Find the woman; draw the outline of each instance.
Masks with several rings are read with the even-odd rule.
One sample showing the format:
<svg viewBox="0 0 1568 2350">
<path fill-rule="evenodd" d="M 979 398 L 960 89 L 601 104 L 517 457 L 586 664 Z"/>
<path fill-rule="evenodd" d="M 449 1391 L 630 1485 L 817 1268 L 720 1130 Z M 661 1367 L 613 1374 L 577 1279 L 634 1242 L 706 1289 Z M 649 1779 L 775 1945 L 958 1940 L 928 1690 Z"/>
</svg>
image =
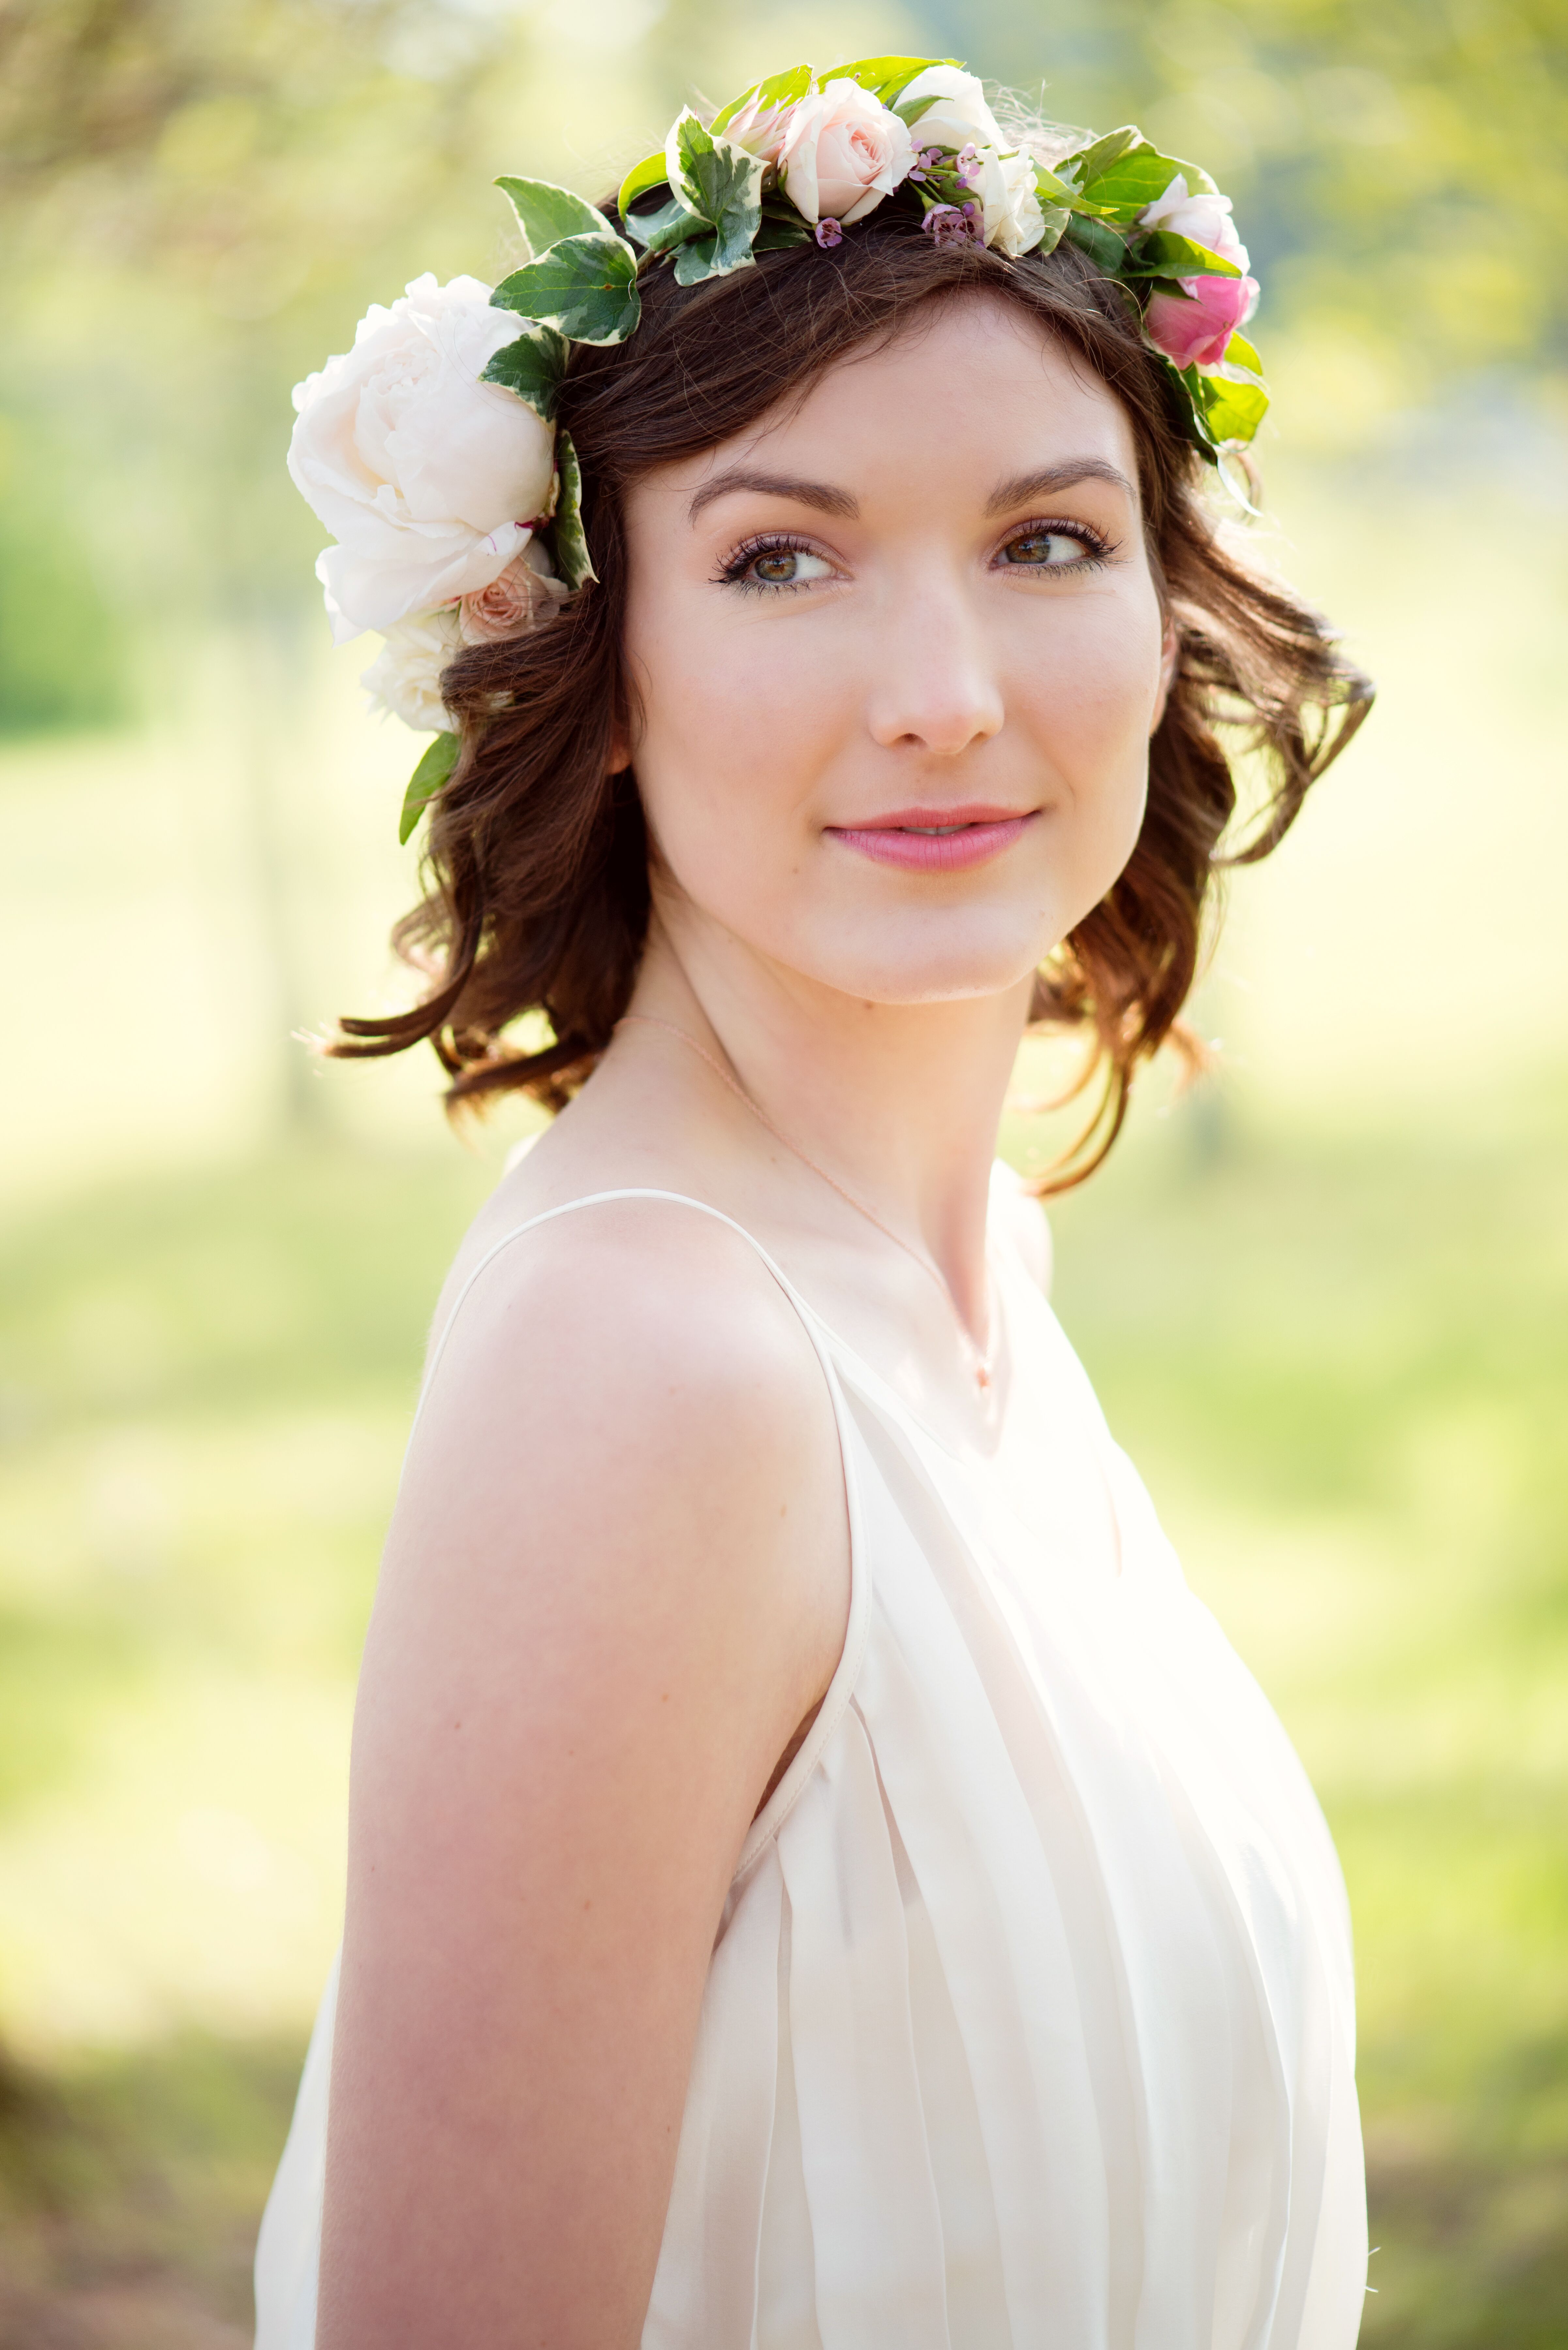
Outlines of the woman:
<svg viewBox="0 0 1568 2350">
<path fill-rule="evenodd" d="M 436 733 L 405 814 L 431 802 L 430 893 L 401 935 L 432 983 L 415 1013 L 344 1026 L 346 1053 L 435 1041 L 461 1104 L 519 1085 L 561 1113 L 476 1219 L 444 1294 L 367 1646 L 355 1734 L 347 1928 L 257 2256 L 261 2350 L 432 2345 L 1065 2345 L 1346 2350 L 1358 2331 L 1366 2259 L 1347 1920 L 1329 1835 L 1280 1726 L 1181 1576 L 1044 1299 L 1044 1224 L 992 1154 L 1009 1072 L 1031 1020 L 1081 1031 L 1107 1077 L 1075 1174 L 1110 1146 L 1135 1067 L 1173 1033 L 1234 787 L 1217 719 L 1268 765 L 1273 797 L 1247 853 L 1272 848 L 1367 699 L 1314 618 L 1224 550 L 1202 486 L 1262 414 L 1245 255 L 1213 184 L 1127 131 L 1078 147 L 1003 134 L 967 73 L 921 59 L 778 76 L 702 127 L 689 114 L 600 213 L 541 182 L 505 182 L 537 256 L 496 289 L 421 281 L 300 392 L 294 473 L 340 539 L 321 565 L 338 631 L 383 630 L 372 688 Z"/>
</svg>

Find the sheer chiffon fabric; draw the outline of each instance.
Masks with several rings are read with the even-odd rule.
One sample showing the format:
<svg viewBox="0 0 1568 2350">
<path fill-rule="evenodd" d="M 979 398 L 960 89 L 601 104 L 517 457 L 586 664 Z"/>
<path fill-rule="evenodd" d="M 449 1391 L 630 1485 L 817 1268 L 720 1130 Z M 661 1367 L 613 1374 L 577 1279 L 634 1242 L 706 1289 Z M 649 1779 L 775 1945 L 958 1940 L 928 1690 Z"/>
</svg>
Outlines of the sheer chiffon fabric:
<svg viewBox="0 0 1568 2350">
<path fill-rule="evenodd" d="M 810 1734 L 746 1840 L 713 1952 L 643 2350 L 1350 2350 L 1360 2326 L 1367 2256 L 1348 1918 L 1338 1866 L 1322 1814 L 1273 1711 L 1183 1578 L 1137 1475 L 1112 1440 L 1081 1367 L 993 1212 L 992 1272 L 1004 1336 L 1007 1414 L 995 1455 L 960 1459 L 920 1425 L 892 1389 L 823 1325 L 758 1249 L 805 1321 L 834 1395 L 849 1498 L 854 1590 L 845 1653 Z M 257 2253 L 257 2350 L 312 2350 L 335 1981 L 328 1982 Z"/>
</svg>

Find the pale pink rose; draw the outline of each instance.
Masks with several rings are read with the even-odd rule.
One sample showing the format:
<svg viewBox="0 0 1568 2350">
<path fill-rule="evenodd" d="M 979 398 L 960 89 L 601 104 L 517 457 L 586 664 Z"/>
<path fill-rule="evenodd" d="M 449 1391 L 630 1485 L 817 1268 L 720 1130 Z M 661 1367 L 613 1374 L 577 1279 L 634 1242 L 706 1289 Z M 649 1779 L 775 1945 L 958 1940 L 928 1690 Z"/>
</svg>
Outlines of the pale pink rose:
<svg viewBox="0 0 1568 2350">
<path fill-rule="evenodd" d="M 830 81 L 820 93 L 804 98 L 794 105 L 777 159 L 786 194 L 809 223 L 830 218 L 846 226 L 866 216 L 904 180 L 913 160 L 913 147 L 905 124 L 876 98 L 846 78 Z"/>
<path fill-rule="evenodd" d="M 761 107 L 753 98 L 732 117 L 719 135 L 769 163 L 777 165 L 793 109 L 785 105 Z"/>
<path fill-rule="evenodd" d="M 1245 271 L 1250 259 L 1232 222 L 1231 200 L 1217 193 L 1200 192 L 1189 196 L 1185 174 L 1177 174 L 1161 197 L 1144 208 L 1137 224 L 1145 229 L 1161 230 L 1185 237 Z"/>
<path fill-rule="evenodd" d="M 1211 369 L 1221 364 L 1230 337 L 1251 315 L 1259 293 L 1258 282 L 1249 276 L 1233 278 L 1207 276 L 1181 280 L 1182 293 L 1158 292 L 1151 299 L 1145 313 L 1144 328 L 1151 342 L 1180 369 L 1192 366 Z"/>
<path fill-rule="evenodd" d="M 496 579 L 480 590 L 463 596 L 458 607 L 458 623 L 463 643 L 470 645 L 501 642 L 527 632 L 553 611 L 567 592 L 564 584 L 550 572 L 547 557 L 535 541 L 532 541 Z"/>
</svg>

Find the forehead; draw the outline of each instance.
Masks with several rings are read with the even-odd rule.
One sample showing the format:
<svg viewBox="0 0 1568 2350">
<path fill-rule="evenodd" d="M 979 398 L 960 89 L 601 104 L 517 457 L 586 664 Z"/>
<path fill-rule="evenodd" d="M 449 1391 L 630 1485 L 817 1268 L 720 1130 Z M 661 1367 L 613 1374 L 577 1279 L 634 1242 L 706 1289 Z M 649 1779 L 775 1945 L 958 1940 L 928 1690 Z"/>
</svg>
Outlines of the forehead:
<svg viewBox="0 0 1568 2350">
<path fill-rule="evenodd" d="M 927 301 L 895 335 L 847 352 L 810 383 L 724 441 L 660 471 L 649 483 L 691 493 L 718 473 L 748 462 L 843 483 L 860 497 L 946 493 L 984 503 L 1000 479 L 1082 457 L 1110 464 L 1136 484 L 1138 471 L 1135 435 L 1123 406 L 1096 374 L 1043 322 L 1012 301 L 979 292 Z"/>
</svg>

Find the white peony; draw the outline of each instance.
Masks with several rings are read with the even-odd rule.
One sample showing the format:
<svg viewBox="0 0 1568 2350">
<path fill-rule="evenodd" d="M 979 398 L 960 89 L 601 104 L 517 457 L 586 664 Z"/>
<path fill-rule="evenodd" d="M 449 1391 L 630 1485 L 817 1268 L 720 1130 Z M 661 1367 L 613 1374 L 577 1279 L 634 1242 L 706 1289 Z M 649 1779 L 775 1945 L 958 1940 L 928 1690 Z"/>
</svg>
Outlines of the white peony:
<svg viewBox="0 0 1568 2350">
<path fill-rule="evenodd" d="M 339 542 L 323 552 L 317 566 L 337 642 L 346 641 L 367 628 L 382 629 L 488 586 L 522 550 L 530 523 L 547 504 L 554 465 L 554 433 L 530 406 L 506 390 L 478 380 L 490 358 L 522 331 L 516 317 L 491 307 L 489 288 L 469 276 L 441 286 L 427 273 L 389 308 L 373 305 L 357 329 L 354 348 L 296 387 L 288 468 L 304 497 Z"/>
<path fill-rule="evenodd" d="M 400 619 L 386 630 L 382 650 L 359 679 L 370 698 L 371 709 L 392 714 L 415 730 L 424 732 L 455 732 L 455 723 L 441 701 L 439 681 L 441 672 L 464 645 L 458 609 L 454 607 Z"/>
<path fill-rule="evenodd" d="M 1200 192 L 1189 195 L 1185 174 L 1176 175 L 1161 197 L 1144 208 L 1137 224 L 1145 229 L 1164 231 L 1185 237 L 1246 272 L 1250 259 L 1237 234 L 1231 216 L 1231 200 L 1217 193 Z"/>
<path fill-rule="evenodd" d="M 971 144 L 976 151 L 971 191 L 982 206 L 984 242 L 1012 257 L 1031 251 L 1044 235 L 1044 223 L 1035 187 L 1033 160 L 1026 151 L 1006 151 L 1009 146 L 975 77 L 956 67 L 936 66 L 922 71 L 898 95 L 900 109 L 922 100 L 930 102 L 911 125 L 910 137 L 916 149 L 938 146 L 960 153 Z"/>
</svg>

